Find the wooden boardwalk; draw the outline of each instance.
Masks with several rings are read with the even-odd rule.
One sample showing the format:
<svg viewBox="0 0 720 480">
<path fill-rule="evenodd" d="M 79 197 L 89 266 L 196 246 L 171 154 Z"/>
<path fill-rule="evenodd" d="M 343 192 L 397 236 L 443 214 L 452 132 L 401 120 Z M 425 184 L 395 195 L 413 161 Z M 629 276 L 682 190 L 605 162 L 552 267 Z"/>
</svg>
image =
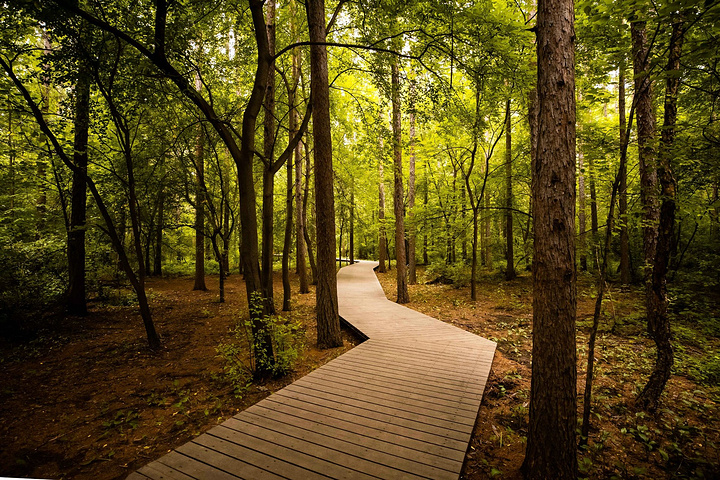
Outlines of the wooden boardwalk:
<svg viewBox="0 0 720 480">
<path fill-rule="evenodd" d="M 494 356 L 495 343 L 387 300 L 372 270 L 377 262 L 362 262 L 341 269 L 337 276 L 340 314 L 344 321 L 369 339 L 346 353 L 191 441 L 130 475 L 128 479 L 320 479 L 458 479 Z"/>
</svg>

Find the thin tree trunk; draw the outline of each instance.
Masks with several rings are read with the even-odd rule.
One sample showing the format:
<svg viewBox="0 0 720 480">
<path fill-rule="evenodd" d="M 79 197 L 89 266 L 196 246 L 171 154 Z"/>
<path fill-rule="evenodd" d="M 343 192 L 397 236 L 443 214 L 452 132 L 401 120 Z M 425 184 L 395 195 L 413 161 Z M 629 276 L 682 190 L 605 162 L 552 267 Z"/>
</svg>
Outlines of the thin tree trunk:
<svg viewBox="0 0 720 480">
<path fill-rule="evenodd" d="M 526 455 L 522 468 L 525 477 L 529 479 L 549 478 L 575 480 L 578 474 L 576 434 L 577 414 L 575 315 L 576 311 L 575 225 L 575 183 L 576 157 L 575 146 L 574 13 L 572 0 L 539 0 L 537 21 L 538 109 L 538 141 L 535 161 L 531 167 L 534 239 L 533 298 L 533 353 L 529 421 Z"/>
<path fill-rule="evenodd" d="M 587 248 L 586 215 L 586 191 L 585 186 L 586 172 L 584 162 L 584 155 L 582 151 L 579 151 L 577 155 L 578 167 L 578 215 L 579 237 L 579 244 L 578 249 L 580 257 L 579 261 L 581 271 L 587 271 Z"/>
<path fill-rule="evenodd" d="M 663 390 L 670 377 L 674 360 L 668 311 L 667 284 L 667 272 L 671 253 L 675 215 L 675 204 L 677 183 L 672 170 L 673 147 L 677 117 L 677 102 L 680 86 L 680 64 L 683 36 L 683 21 L 677 17 L 674 23 L 670 42 L 664 107 L 664 116 L 657 173 L 660 184 L 662 201 L 660 207 L 658 236 L 649 292 L 648 305 L 648 330 L 657 347 L 656 363 L 648 381 L 637 400 L 637 404 L 642 408 L 651 411 L 656 411 Z"/>
<path fill-rule="evenodd" d="M 43 146 L 39 152 L 37 162 L 38 195 L 36 201 L 36 208 L 38 215 L 38 231 L 45 229 L 45 217 L 47 210 L 47 195 L 46 180 L 47 164 L 46 153 L 44 149 L 44 145 L 46 141 L 45 135 L 41 133 L 39 144 Z M 51 52 L 51 44 L 47 31 L 44 27 L 42 31 L 43 51 L 43 63 L 42 67 L 43 71 L 41 90 L 42 105 L 41 110 L 42 114 L 47 117 L 50 107 L 50 92 L 51 88 L 50 71 L 50 66 L 47 59 Z"/>
<path fill-rule="evenodd" d="M 407 280 L 407 270 L 405 244 L 403 179 L 402 164 L 401 125 L 399 69 L 399 61 L 397 56 L 393 56 L 391 67 L 392 101 L 392 119 L 394 166 L 394 204 L 395 226 L 396 271 L 397 285 L 397 303 L 403 304 L 410 302 Z"/>
<path fill-rule="evenodd" d="M 303 198 L 303 210 L 302 214 L 303 220 L 303 233 L 309 261 L 312 277 L 311 285 L 317 285 L 317 269 L 315 261 L 315 257 L 313 251 L 313 245 L 308 226 L 307 215 L 309 194 L 310 174 L 310 163 L 309 148 L 306 148 L 305 157 L 305 184 Z"/>
<path fill-rule="evenodd" d="M 408 224 L 409 228 L 408 237 L 408 248 L 407 252 L 408 262 L 408 281 L 411 286 L 417 284 L 416 263 L 416 246 L 417 228 L 415 224 L 415 217 L 414 212 L 416 189 L 416 174 L 415 170 L 416 166 L 415 137 L 415 113 L 410 111 L 410 125 L 409 129 L 410 149 L 408 187 Z"/>
<path fill-rule="evenodd" d="M 492 260 L 491 234 L 492 220 L 490 213 L 489 215 L 491 205 L 490 200 L 490 196 L 486 194 L 483 198 L 485 206 L 484 219 L 484 224 L 486 244 L 485 251 L 485 264 L 487 267 L 492 269 L 493 265 Z M 486 161 L 487 168 L 489 168 L 489 164 Z"/>
<path fill-rule="evenodd" d="M 379 262 L 378 273 L 385 273 L 387 270 L 385 263 L 389 256 L 387 253 L 387 241 L 384 222 L 385 216 L 385 195 L 384 172 L 384 150 L 383 139 L 380 137 L 380 149 L 379 147 L 380 154 L 378 162 L 378 166 L 379 178 L 378 182 L 379 200 L 378 220 L 379 224 L 379 240 L 378 245 L 379 255 Z"/>
<path fill-rule="evenodd" d="M 428 246 L 427 223 L 427 220 L 425 217 L 424 221 L 423 244 L 423 262 L 426 267 L 429 263 Z M 428 201 L 428 186 L 426 181 L 424 192 L 424 198 L 423 202 L 425 209 L 427 209 Z"/>
<path fill-rule="evenodd" d="M 310 42 L 316 43 L 310 47 L 311 61 L 311 96 L 313 107 L 314 126 L 313 133 L 314 141 L 316 214 L 316 236 L 323 241 L 317 242 L 317 267 L 318 273 L 316 295 L 317 334 L 318 347 L 322 349 L 342 346 L 342 342 L 338 310 L 336 274 L 334 259 L 335 245 L 335 216 L 332 162 L 332 145 L 330 115 L 327 53 L 325 45 L 326 35 L 324 0 L 308 0 L 306 4 Z"/>
<path fill-rule="evenodd" d="M 205 215 L 204 168 L 204 131 L 201 124 L 199 126 L 195 154 L 196 184 L 195 197 L 195 222 L 194 226 L 195 230 L 195 270 L 193 290 L 207 290 L 205 279 L 205 237 L 204 233 Z M 196 72 L 195 79 L 195 87 L 199 92 L 202 88 L 201 77 Z"/>
<path fill-rule="evenodd" d="M 656 123 L 653 105 L 653 88 L 649 73 L 649 50 L 645 22 L 635 22 L 630 25 L 633 47 L 633 60 L 635 80 L 635 101 L 637 116 L 637 131 L 639 154 L 641 193 L 641 203 L 643 207 L 643 239 L 644 261 L 644 277 L 647 291 L 646 295 L 647 299 L 651 299 L 650 284 L 650 274 L 655 255 L 659 214 L 657 195 L 657 174 L 654 141 L 656 129 Z"/>
<path fill-rule="evenodd" d="M 304 200 L 302 183 L 303 151 L 303 143 L 299 141 L 294 151 L 295 171 L 295 206 L 296 228 L 296 268 L 299 278 L 300 288 L 299 293 L 304 294 L 309 293 L 309 282 L 306 262 L 307 250 L 304 236 L 305 228 L 305 224 L 303 212 L 303 204 Z M 296 48 L 291 51 L 291 88 L 294 106 L 297 102 L 297 93 L 300 82 L 301 55 L 299 49 Z M 295 42 L 299 40 L 299 35 L 297 27 L 297 1 L 291 0 L 290 6 L 291 10 L 291 16 L 290 20 L 292 36 Z M 297 118 L 297 112 L 294 117 Z"/>
<path fill-rule="evenodd" d="M 351 188 L 350 214 L 349 237 L 349 263 L 350 265 L 354 264 L 355 260 L 354 253 L 354 227 L 355 205 L 354 189 L 352 185 Z"/>
<path fill-rule="evenodd" d="M 269 314 L 275 314 L 273 279 L 274 241 L 274 178 L 276 171 L 274 167 L 275 129 L 275 95 L 276 85 L 274 64 L 271 63 L 268 75 L 264 103 L 264 120 L 263 125 L 264 151 L 262 219 L 262 247 L 261 276 L 263 296 Z M 266 0 L 266 29 L 268 41 L 268 54 L 275 55 L 275 15 L 276 5 L 275 0 Z"/>
<path fill-rule="evenodd" d="M 511 99 L 506 100 L 506 120 L 505 131 L 506 135 L 505 168 L 506 192 L 506 220 L 505 224 L 506 232 L 506 266 L 505 279 L 509 281 L 514 279 L 516 275 L 514 263 L 513 216 L 512 167 L 512 133 L 511 110 Z"/>
<path fill-rule="evenodd" d="M 623 285 L 627 285 L 631 282 L 629 240 L 627 197 L 627 164 L 626 160 L 628 139 L 626 134 L 625 93 L 625 60 L 623 56 L 620 62 L 619 69 L 618 92 L 618 100 L 619 122 L 620 137 L 619 204 L 620 230 L 620 280 Z"/>
<path fill-rule="evenodd" d="M 591 222 L 592 240 L 593 252 L 596 246 L 599 227 L 598 216 L 596 182 L 596 172 L 593 158 L 592 156 L 588 158 L 588 175 L 590 195 Z"/>
<path fill-rule="evenodd" d="M 73 162 L 79 171 L 73 173 L 72 187 L 71 210 L 67 247 L 69 282 L 69 287 L 66 306 L 69 313 L 76 315 L 87 315 L 85 275 L 86 259 L 85 248 L 86 214 L 87 196 L 85 179 L 87 174 L 88 154 L 88 135 L 90 120 L 90 79 L 87 72 L 79 72 L 75 90 L 74 152 Z"/>
<path fill-rule="evenodd" d="M 286 220 L 284 242 L 282 261 L 283 302 L 282 311 L 290 311 L 291 307 L 290 262 L 290 256 L 292 244 L 293 220 L 293 171 L 292 156 L 287 161 L 286 207 Z M 294 134 L 294 125 L 290 127 L 291 135 Z M 291 118 L 294 116 L 291 113 Z"/>
<path fill-rule="evenodd" d="M 159 197 L 158 201 L 157 224 L 155 231 L 155 242 L 153 271 L 153 275 L 158 276 L 162 276 L 162 244 L 163 240 L 164 218 L 165 191 L 163 182 L 161 181 L 160 189 L 158 193 Z"/>
</svg>

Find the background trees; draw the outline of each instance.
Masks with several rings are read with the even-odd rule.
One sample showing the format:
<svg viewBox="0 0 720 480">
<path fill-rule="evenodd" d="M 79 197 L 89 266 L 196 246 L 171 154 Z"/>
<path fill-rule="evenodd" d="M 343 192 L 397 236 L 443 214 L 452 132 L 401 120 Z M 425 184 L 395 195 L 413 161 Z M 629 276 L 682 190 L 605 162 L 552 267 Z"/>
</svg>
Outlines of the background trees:
<svg viewBox="0 0 720 480">
<path fill-rule="evenodd" d="M 334 4 L 278 2 L 273 16 L 269 4 L 257 1 L 195 2 L 15 2 L 0 15 L 3 73 L 0 78 L 0 229 L 2 323 L 6 329 L 22 330 L 21 311 L 63 299 L 71 313 L 83 315 L 87 298 L 96 298 L 106 287 L 131 282 L 148 326 L 152 312 L 142 306 L 144 276 L 181 273 L 244 274 L 247 298 L 262 305 L 252 314 L 261 349 L 264 316 L 273 310 L 272 272 L 288 272 L 295 263 L 304 293 L 317 282 L 323 346 L 337 344 L 337 303 L 333 289 L 335 257 L 372 258 L 394 264 L 400 280 L 407 262 L 410 281 L 470 284 L 470 298 L 483 298 L 476 286 L 477 277 L 502 272 L 508 282 L 540 263 L 531 245 L 550 238 L 530 186 L 541 180 L 530 159 L 538 153 L 537 137 L 548 121 L 537 122 L 536 88 L 533 3 L 483 0 L 465 5 L 443 2 L 364 1 Z M 611 189 L 623 155 L 628 168 L 620 173 L 616 226 L 610 241 L 607 281 L 627 283 L 646 279 L 648 319 L 664 360 L 661 378 L 669 374 L 674 354 L 664 317 L 677 318 L 671 302 L 691 289 L 715 289 L 720 227 L 717 148 L 720 143 L 716 28 L 720 15 L 715 4 L 577 1 L 574 12 L 577 18 L 577 221 L 566 221 L 583 275 L 596 276 L 605 242 L 598 233 L 611 209 Z M 678 67 L 669 68 L 669 52 L 684 44 Z M 653 400 L 640 402 L 651 409 L 663 388 L 653 388 Z M 292 294 L 286 286 L 282 308 L 292 307 Z M 663 127 L 653 128 L 653 118 L 663 118 Z M 401 281 L 397 299 L 406 299 Z"/>
</svg>

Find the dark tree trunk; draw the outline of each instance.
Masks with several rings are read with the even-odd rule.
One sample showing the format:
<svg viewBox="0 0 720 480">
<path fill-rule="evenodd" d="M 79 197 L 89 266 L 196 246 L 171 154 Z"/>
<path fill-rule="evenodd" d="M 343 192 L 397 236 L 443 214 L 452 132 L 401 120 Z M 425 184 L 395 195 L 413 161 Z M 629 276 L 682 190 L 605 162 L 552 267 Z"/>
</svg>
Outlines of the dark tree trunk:
<svg viewBox="0 0 720 480">
<path fill-rule="evenodd" d="M 71 210 L 67 247 L 69 282 L 69 287 L 67 301 L 67 309 L 70 314 L 79 315 L 87 315 L 85 275 L 86 258 L 85 251 L 86 211 L 87 198 L 86 189 L 86 181 L 88 158 L 88 135 L 90 120 L 90 79 L 87 72 L 79 72 L 75 95 L 74 148 L 73 162 L 78 170 L 73 172 Z"/>
<path fill-rule="evenodd" d="M 642 408 L 651 411 L 657 410 L 661 395 L 670 376 L 674 360 L 668 311 L 667 284 L 667 273 L 671 251 L 676 207 L 675 203 L 677 183 L 673 173 L 671 161 L 673 157 L 672 151 L 675 137 L 675 129 L 677 117 L 677 102 L 680 86 L 680 63 L 683 35 L 683 22 L 679 18 L 674 22 L 669 48 L 663 124 L 658 165 L 658 178 L 660 183 L 662 200 L 660 210 L 659 228 L 648 299 L 648 330 L 657 347 L 657 357 L 653 371 L 646 385 L 637 400 L 637 404 Z"/>
<path fill-rule="evenodd" d="M 414 214 L 416 182 L 415 163 L 416 163 L 415 142 L 415 115 L 413 111 L 410 114 L 410 125 L 409 129 L 410 149 L 408 187 L 408 221 L 409 225 L 408 244 L 407 254 L 408 258 L 408 281 L 411 286 L 417 284 L 416 263 L 416 243 L 417 229 L 415 223 Z"/>
<path fill-rule="evenodd" d="M 293 164 L 290 156 L 287 162 L 286 207 L 286 220 L 282 261 L 283 302 L 282 311 L 290 311 L 291 307 L 290 263 L 290 256 L 292 244 L 293 218 Z M 295 133 L 292 127 L 290 127 L 291 135 Z"/>
<path fill-rule="evenodd" d="M 620 247 L 620 280 L 623 285 L 628 285 L 631 280 L 630 264 L 629 241 L 627 198 L 627 164 L 626 160 L 628 139 L 626 133 L 626 115 L 625 111 L 626 107 L 625 96 L 625 59 L 621 58 L 619 69 L 618 92 L 619 127 L 620 133 L 620 151 L 619 190 Z"/>
<path fill-rule="evenodd" d="M 295 166 L 295 207 L 296 229 L 296 270 L 299 277 L 300 286 L 299 293 L 304 294 L 309 293 L 309 282 L 306 262 L 307 250 L 304 236 L 305 226 L 303 211 L 304 198 L 302 180 L 303 156 L 302 157 L 303 147 L 302 142 L 298 142 L 294 152 Z M 297 100 L 297 93 L 300 82 L 301 55 L 299 49 L 296 48 L 291 51 L 291 81 L 292 103 L 296 109 Z M 299 34 L 297 30 L 297 22 L 296 1 L 291 0 L 291 26 L 292 36 L 295 41 L 299 41 Z M 297 123 L 297 110 L 294 114 Z"/>
<path fill-rule="evenodd" d="M 36 208 L 38 215 L 38 231 L 45 230 L 45 218 L 47 210 L 47 191 L 46 182 L 47 162 L 46 153 L 43 149 L 39 151 L 37 163 L 38 195 L 36 201 Z M 50 109 L 50 92 L 51 88 L 50 71 L 50 65 L 45 59 L 42 65 L 43 73 L 42 78 L 41 93 L 42 103 L 41 110 L 43 115 L 47 117 Z M 47 58 L 51 54 L 52 48 L 49 37 L 45 28 L 42 29 L 43 52 L 43 57 Z M 42 132 L 39 144 L 45 144 L 45 137 Z"/>
<path fill-rule="evenodd" d="M 154 254 L 153 275 L 158 276 L 162 276 L 162 247 L 164 223 L 164 210 L 165 196 L 164 185 L 160 184 L 160 188 L 158 201 L 157 224 L 155 231 L 155 243 Z"/>
<path fill-rule="evenodd" d="M 397 303 L 403 304 L 410 301 L 408 290 L 404 219 L 404 205 L 402 161 L 400 96 L 399 71 L 399 62 L 398 57 L 394 56 L 392 61 L 391 70 L 392 98 L 392 121 L 394 164 L 394 204 L 395 226 L 396 271 L 397 285 Z"/>
<path fill-rule="evenodd" d="M 599 227 L 598 216 L 596 182 L 596 175 L 593 157 L 589 157 L 588 162 L 588 175 L 590 194 L 591 221 L 592 241 L 592 248 L 594 251 L 597 243 L 597 236 Z"/>
<path fill-rule="evenodd" d="M 195 207 L 195 270 L 193 290 L 207 290 L 205 282 L 205 237 L 204 233 L 205 221 L 205 202 L 204 179 L 204 132 L 201 124 L 198 130 L 198 134 L 195 155 L 196 182 Z M 198 91 L 202 88 L 200 76 L 196 74 L 195 81 L 195 86 Z"/>
<path fill-rule="evenodd" d="M 538 142 L 535 160 L 532 166 L 532 197 L 534 219 L 533 318 L 533 340 L 530 415 L 526 455 L 522 468 L 525 477 L 531 479 L 576 479 L 578 475 L 576 434 L 577 414 L 575 317 L 576 313 L 575 226 L 575 146 L 574 13 L 572 0 L 539 0 L 537 21 L 538 109 Z"/>
<path fill-rule="evenodd" d="M 584 156 L 582 152 L 578 152 L 578 193 L 578 216 L 579 244 L 578 249 L 580 258 L 579 261 L 581 271 L 587 271 L 587 244 L 586 221 L 586 193 L 585 184 L 586 174 L 584 163 Z"/>
<path fill-rule="evenodd" d="M 385 194 L 384 173 L 383 142 L 381 137 L 380 142 L 380 156 L 378 162 L 379 180 L 378 185 L 379 197 L 379 208 L 378 212 L 379 230 L 378 252 L 379 262 L 378 273 L 385 273 L 387 270 L 385 263 L 388 258 L 387 251 L 387 241 L 384 222 L 385 216 Z"/>
<path fill-rule="evenodd" d="M 351 265 L 354 263 L 354 223 L 355 207 L 354 188 L 351 187 L 350 215 L 349 236 L 349 261 Z"/>
<path fill-rule="evenodd" d="M 314 127 L 313 131 L 315 168 L 316 236 L 323 241 L 317 241 L 317 273 L 316 306 L 318 347 L 322 349 L 341 346 L 343 344 L 339 322 L 336 275 L 334 258 L 335 248 L 335 218 L 332 161 L 332 145 L 330 116 L 327 53 L 325 45 L 311 45 L 311 98 L 313 106 Z M 321 43 L 326 42 L 325 7 L 324 0 L 308 0 L 306 4 L 308 21 L 310 42 Z"/>
<path fill-rule="evenodd" d="M 276 85 L 274 64 L 271 63 L 268 76 L 264 101 L 264 120 L 263 124 L 264 154 L 262 209 L 262 251 L 261 272 L 263 297 L 269 314 L 275 314 L 273 280 L 274 242 L 274 178 L 276 170 L 274 163 L 275 131 L 275 95 Z M 275 14 L 276 6 L 274 0 L 267 0 L 265 4 L 266 8 L 266 29 L 268 41 L 268 52 L 271 56 L 275 54 Z"/>
<path fill-rule="evenodd" d="M 514 279 L 516 275 L 514 263 L 513 218 L 512 165 L 512 133 L 511 110 L 511 101 L 509 98 L 506 103 L 506 120 L 505 131 L 506 135 L 505 168 L 505 172 L 506 220 L 505 224 L 506 232 L 506 266 L 505 279 L 509 281 Z"/>
<path fill-rule="evenodd" d="M 306 179 L 304 188 L 303 201 L 302 222 L 303 220 L 303 234 L 312 276 L 311 285 L 317 285 L 317 270 L 314 253 L 313 252 L 313 245 L 308 226 L 307 215 L 307 211 L 309 195 L 310 173 L 310 165 L 309 146 L 305 152 L 305 177 Z"/>
<path fill-rule="evenodd" d="M 641 203 L 643 207 L 643 223 L 644 276 L 647 290 L 647 298 L 650 299 L 650 275 L 655 256 L 657 233 L 657 226 L 659 219 L 659 213 L 657 195 L 657 174 L 654 145 L 656 129 L 656 122 L 653 104 L 653 88 L 649 73 L 649 50 L 645 22 L 635 22 L 630 25 L 633 47 L 633 59 L 635 82 L 635 99 L 637 123 L 637 132 L 639 152 L 639 163 L 641 190 Z"/>
</svg>

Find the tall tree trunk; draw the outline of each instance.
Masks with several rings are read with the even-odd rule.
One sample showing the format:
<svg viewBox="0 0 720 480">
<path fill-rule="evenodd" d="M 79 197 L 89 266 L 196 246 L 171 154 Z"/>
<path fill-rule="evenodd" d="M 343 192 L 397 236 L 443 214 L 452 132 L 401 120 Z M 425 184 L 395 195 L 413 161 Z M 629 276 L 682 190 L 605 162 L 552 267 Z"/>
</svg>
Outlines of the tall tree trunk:
<svg viewBox="0 0 720 480">
<path fill-rule="evenodd" d="M 522 469 L 526 478 L 576 479 L 578 475 L 576 434 L 577 414 L 575 315 L 576 311 L 575 224 L 575 144 L 574 13 L 572 0 L 539 0 L 537 21 L 538 109 L 538 146 L 532 170 L 532 197 L 534 219 L 533 320 L 533 340 L 530 415 L 526 455 Z"/>
<path fill-rule="evenodd" d="M 262 247 L 261 276 L 263 296 L 269 313 L 275 314 L 273 282 L 274 242 L 274 177 L 276 172 L 274 162 L 275 132 L 275 95 L 276 85 L 274 64 L 271 63 L 268 75 L 264 103 L 264 114 L 263 131 L 264 135 L 263 186 L 262 219 Z M 275 13 L 276 7 L 275 0 L 267 0 L 265 4 L 266 8 L 266 27 L 268 42 L 268 51 L 270 55 L 275 55 Z"/>
<path fill-rule="evenodd" d="M 309 155 L 310 147 L 305 147 L 305 182 L 303 198 L 303 209 L 302 213 L 303 223 L 303 233 L 309 261 L 312 277 L 311 285 L 317 285 L 318 272 L 313 251 L 313 245 L 308 226 L 307 214 L 309 194 L 310 174 L 310 157 Z"/>
<path fill-rule="evenodd" d="M 378 218 L 379 226 L 379 234 L 378 249 L 379 263 L 378 272 L 383 273 L 387 271 L 385 263 L 388 258 L 387 251 L 387 241 L 384 222 L 385 218 L 385 195 L 384 172 L 384 154 L 383 156 L 384 147 L 382 138 L 380 138 L 380 154 L 378 162 L 379 182 L 378 180 L 379 202 Z"/>
<path fill-rule="evenodd" d="M 290 256 L 292 244 L 293 220 L 293 165 L 291 156 L 287 161 L 286 206 L 286 220 L 282 262 L 283 301 L 282 311 L 290 311 L 291 307 L 290 263 Z M 295 125 L 292 125 L 290 129 L 292 139 L 295 132 Z M 291 112 L 291 122 L 294 115 Z"/>
<path fill-rule="evenodd" d="M 162 276 L 162 248 L 164 224 L 164 214 L 165 194 L 164 185 L 160 186 L 158 205 L 158 214 L 157 225 L 155 231 L 155 240 L 153 272 L 153 276 Z"/>
<path fill-rule="evenodd" d="M 512 133 L 511 110 L 511 99 L 506 100 L 506 120 L 505 131 L 506 135 L 505 168 L 505 176 L 506 218 L 505 226 L 506 232 L 506 268 L 505 277 L 508 281 L 514 279 L 516 275 L 514 263 L 513 220 L 512 164 Z"/>
<path fill-rule="evenodd" d="M 577 155 L 578 167 L 578 215 L 579 237 L 579 246 L 578 250 L 580 255 L 580 269 L 583 271 L 587 271 L 587 243 L 586 220 L 586 193 L 585 186 L 586 172 L 584 162 L 584 155 L 582 151 L 579 151 Z"/>
<path fill-rule="evenodd" d="M 490 199 L 490 195 L 486 194 L 483 197 L 485 207 L 484 208 L 484 216 L 483 216 L 485 235 L 486 242 L 485 251 L 485 264 L 487 267 L 492 269 L 493 265 L 492 260 L 492 249 L 491 245 L 492 237 L 491 238 L 492 232 L 491 233 L 492 219 L 490 214 L 489 214 L 491 206 Z M 486 162 L 486 168 L 490 168 L 488 162 Z"/>
<path fill-rule="evenodd" d="M 342 346 L 342 342 L 338 310 L 336 273 L 334 260 L 335 244 L 335 217 L 332 162 L 332 145 L 330 115 L 327 52 L 324 44 L 326 40 L 325 11 L 324 0 L 308 0 L 306 4 L 310 42 L 317 43 L 311 46 L 311 97 L 313 106 L 314 130 L 313 128 L 315 169 L 316 237 L 323 240 L 317 242 L 317 267 L 318 273 L 316 295 L 317 335 L 318 347 L 322 349 Z"/>
<path fill-rule="evenodd" d="M 397 285 L 397 303 L 403 304 L 410 302 L 407 280 L 407 269 L 405 243 L 403 182 L 402 161 L 400 95 L 399 72 L 399 60 L 397 56 L 393 56 L 391 67 L 392 103 L 392 121 L 394 164 L 394 204 L 395 226 L 396 271 Z"/>
<path fill-rule="evenodd" d="M 349 263 L 350 265 L 354 264 L 355 260 L 354 253 L 354 226 L 355 206 L 354 188 L 351 184 L 351 195 L 350 208 L 349 231 Z"/>
<path fill-rule="evenodd" d="M 72 188 L 71 211 L 67 245 L 69 284 L 67 300 L 67 309 L 70 314 L 79 315 L 87 315 L 85 275 L 86 258 L 85 251 L 86 211 L 87 198 L 86 189 L 86 181 L 88 158 L 88 135 L 90 120 L 90 79 L 88 73 L 80 71 L 75 90 L 74 150 L 73 162 L 79 171 L 73 173 Z"/>
<path fill-rule="evenodd" d="M 591 220 L 592 242 L 592 246 L 594 251 L 597 244 L 597 237 L 599 228 L 598 217 L 596 181 L 596 172 L 593 158 L 592 156 L 588 158 L 588 175 L 590 195 Z"/>
<path fill-rule="evenodd" d="M 193 290 L 207 290 L 205 279 L 205 237 L 204 233 L 205 221 L 205 203 L 204 180 L 204 131 L 202 125 L 199 125 L 198 134 L 195 152 L 196 184 L 195 197 L 196 208 L 195 215 L 195 270 Z M 203 88 L 200 76 L 196 72 L 195 79 L 195 88 L 199 91 Z"/>
<path fill-rule="evenodd" d="M 423 262 L 426 267 L 429 263 L 428 246 L 427 224 L 427 220 L 426 215 L 423 221 L 424 222 L 423 241 Z M 426 180 L 425 184 L 424 195 L 423 203 L 426 210 L 427 209 L 428 201 L 428 189 L 429 191 L 428 185 Z"/>
<path fill-rule="evenodd" d="M 47 209 L 47 196 L 46 179 L 47 165 L 46 152 L 44 148 L 46 141 L 45 135 L 41 133 L 40 139 L 41 149 L 38 154 L 37 163 L 38 195 L 36 201 L 36 208 L 38 215 L 38 231 L 43 230 L 45 223 L 45 217 Z M 44 27 L 42 31 L 43 51 L 44 58 L 42 66 L 43 72 L 41 90 L 42 105 L 41 108 L 42 114 L 47 117 L 50 107 L 50 93 L 51 87 L 50 70 L 50 66 L 47 59 L 51 52 L 51 44 L 47 31 Z"/>
<path fill-rule="evenodd" d="M 635 101 L 637 116 L 637 131 L 639 154 L 641 193 L 641 201 L 643 208 L 643 239 L 644 261 L 644 277 L 647 291 L 646 295 L 647 299 L 651 299 L 650 284 L 650 275 L 655 256 L 659 215 L 657 193 L 657 174 L 655 158 L 655 145 L 656 122 L 653 104 L 653 88 L 649 73 L 649 48 L 647 44 L 646 22 L 632 22 L 631 27 L 631 32 L 633 47 L 633 61 L 635 81 Z M 647 304 L 649 312 L 652 306 Z"/>
<path fill-rule="evenodd" d="M 657 347 L 657 357 L 653 371 L 646 385 L 636 401 L 641 408 L 653 411 L 657 409 L 661 394 L 670 376 L 674 360 L 668 311 L 667 284 L 667 273 L 671 251 L 676 207 L 675 203 L 677 183 L 672 170 L 673 147 L 677 117 L 677 102 L 680 86 L 680 64 L 683 36 L 683 21 L 677 17 L 674 22 L 670 41 L 664 108 L 664 116 L 658 165 L 658 178 L 660 183 L 662 200 L 660 208 L 658 235 L 651 279 L 651 286 L 648 291 L 648 330 Z"/>
<path fill-rule="evenodd" d="M 296 228 L 296 270 L 299 277 L 300 287 L 299 293 L 304 294 L 309 293 L 309 282 L 306 262 L 307 250 L 304 236 L 305 226 L 303 211 L 303 203 L 304 201 L 302 179 L 303 157 L 303 143 L 299 141 L 294 151 L 295 171 L 295 206 Z M 291 51 L 291 88 L 294 106 L 297 102 L 297 91 L 300 84 L 301 57 L 299 49 L 296 48 Z M 299 34 L 297 30 L 297 1 L 291 0 L 290 6 L 291 10 L 291 30 L 294 41 L 299 41 Z M 296 120 L 298 111 L 294 110 Z"/>
<path fill-rule="evenodd" d="M 409 128 L 410 150 L 409 166 L 408 189 L 408 224 L 409 224 L 407 257 L 408 257 L 408 281 L 411 286 L 417 284 L 416 263 L 416 244 L 417 228 L 415 224 L 415 217 L 414 212 L 416 189 L 416 175 L 415 171 L 416 163 L 415 138 L 415 113 L 410 111 L 410 124 Z"/>
<path fill-rule="evenodd" d="M 620 62 L 619 67 L 618 92 L 619 128 L 620 132 L 620 151 L 619 190 L 620 244 L 620 280 L 623 285 L 627 285 L 631 282 L 630 265 L 629 240 L 627 198 L 627 164 L 626 160 L 628 139 L 626 133 L 626 115 L 625 111 L 626 107 L 625 96 L 625 58 L 623 57 Z"/>
</svg>

